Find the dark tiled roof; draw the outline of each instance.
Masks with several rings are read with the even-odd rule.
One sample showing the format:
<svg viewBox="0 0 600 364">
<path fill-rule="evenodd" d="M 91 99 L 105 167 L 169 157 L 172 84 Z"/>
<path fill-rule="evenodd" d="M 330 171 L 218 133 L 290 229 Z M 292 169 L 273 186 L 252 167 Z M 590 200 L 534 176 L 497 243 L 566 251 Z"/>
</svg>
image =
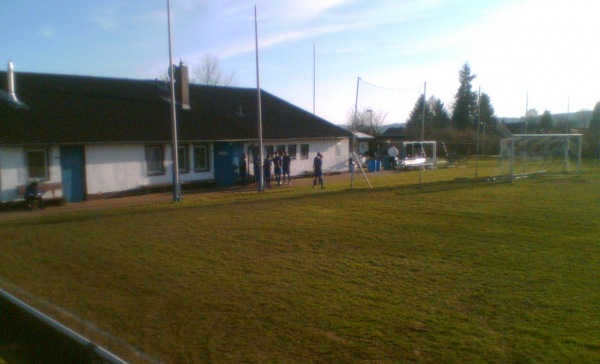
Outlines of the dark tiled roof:
<svg viewBox="0 0 600 364">
<path fill-rule="evenodd" d="M 55 144 L 149 142 L 171 142 L 171 129 L 169 95 L 162 82 L 156 81 L 26 73 L 16 73 L 15 78 L 17 98 L 28 107 L 17 108 L 9 102 L 0 97 L 0 144 Z M 178 139 L 183 141 L 254 140 L 258 139 L 257 104 L 257 94 L 255 89 L 195 85 L 190 85 L 190 110 L 177 109 L 178 129 Z M 349 132 L 262 90 L 263 136 L 265 140 L 273 139 L 328 138 L 351 137 Z M 6 90 L 6 72 L 0 72 L 0 90 Z"/>
<path fill-rule="evenodd" d="M 390 136 L 399 136 L 404 137 L 404 135 L 405 129 L 402 127 L 391 127 L 387 129 L 386 129 L 382 135 L 383 136 L 389 137 Z"/>
</svg>

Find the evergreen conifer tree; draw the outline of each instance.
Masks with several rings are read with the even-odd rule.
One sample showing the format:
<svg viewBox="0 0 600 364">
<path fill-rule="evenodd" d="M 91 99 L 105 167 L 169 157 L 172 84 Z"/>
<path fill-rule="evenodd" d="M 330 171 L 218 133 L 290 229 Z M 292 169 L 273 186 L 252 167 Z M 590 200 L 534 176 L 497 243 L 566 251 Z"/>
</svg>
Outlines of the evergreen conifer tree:
<svg viewBox="0 0 600 364">
<path fill-rule="evenodd" d="M 589 125 L 587 132 L 586 139 L 589 145 L 589 150 L 591 150 L 591 154 L 593 157 L 600 158 L 600 102 L 597 102 L 593 110 Z"/>
<path fill-rule="evenodd" d="M 455 97 L 452 119 L 452 126 L 457 129 L 462 130 L 474 127 L 476 122 L 477 108 L 477 94 L 473 92 L 471 83 L 476 77 L 476 75 L 472 75 L 469 63 L 467 61 L 459 72 L 459 77 L 460 85 Z"/>
<path fill-rule="evenodd" d="M 436 129 L 447 129 L 450 125 L 450 117 L 449 113 L 444 104 L 439 98 L 434 98 L 432 97 L 429 102 L 431 111 L 431 117 L 432 127 Z"/>
</svg>

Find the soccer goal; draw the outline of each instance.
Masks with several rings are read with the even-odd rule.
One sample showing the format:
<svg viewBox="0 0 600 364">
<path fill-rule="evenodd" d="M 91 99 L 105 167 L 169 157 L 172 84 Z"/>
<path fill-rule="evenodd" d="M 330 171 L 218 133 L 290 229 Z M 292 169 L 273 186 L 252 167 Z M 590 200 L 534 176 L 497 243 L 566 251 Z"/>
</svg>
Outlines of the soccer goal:
<svg viewBox="0 0 600 364">
<path fill-rule="evenodd" d="M 549 175 L 554 176 L 572 174 L 580 175 L 581 169 L 582 134 L 515 134 L 510 138 L 506 138 L 501 141 L 500 149 L 500 167 L 503 175 L 508 176 L 513 179 L 531 176 Z"/>
</svg>

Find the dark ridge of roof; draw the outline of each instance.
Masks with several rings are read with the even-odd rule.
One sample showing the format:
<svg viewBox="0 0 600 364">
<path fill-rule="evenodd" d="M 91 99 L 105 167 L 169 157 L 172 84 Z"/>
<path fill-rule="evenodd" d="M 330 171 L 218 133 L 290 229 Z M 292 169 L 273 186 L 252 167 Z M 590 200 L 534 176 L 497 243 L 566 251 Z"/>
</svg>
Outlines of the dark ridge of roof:
<svg viewBox="0 0 600 364">
<path fill-rule="evenodd" d="M 152 80 L 138 80 L 95 77 L 25 73 L 17 73 L 15 77 L 16 93 L 20 101 L 28 106 L 28 110 L 17 110 L 0 101 L 0 144 L 149 142 L 167 142 L 172 139 L 169 96 L 162 83 Z M 177 112 L 178 140 L 185 141 L 254 140 L 258 138 L 256 89 L 195 85 L 190 85 L 190 110 L 178 108 Z M 349 132 L 262 90 L 263 139 L 316 138 L 329 138 L 350 137 Z M 6 89 L 6 72 L 0 72 L 0 89 Z"/>
</svg>

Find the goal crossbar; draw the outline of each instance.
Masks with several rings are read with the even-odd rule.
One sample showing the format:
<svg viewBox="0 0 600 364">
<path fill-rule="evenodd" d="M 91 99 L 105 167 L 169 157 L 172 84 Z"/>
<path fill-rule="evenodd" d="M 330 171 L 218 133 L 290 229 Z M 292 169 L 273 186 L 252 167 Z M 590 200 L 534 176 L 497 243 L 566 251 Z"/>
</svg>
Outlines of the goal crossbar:
<svg viewBox="0 0 600 364">
<path fill-rule="evenodd" d="M 524 139 L 533 138 L 542 138 L 553 139 L 564 138 L 565 142 L 565 146 L 563 149 L 563 157 L 564 161 L 565 169 L 568 162 L 570 145 L 569 141 L 572 139 L 576 139 L 578 141 L 577 154 L 577 175 L 580 175 L 581 171 L 582 138 L 582 134 L 514 134 L 511 136 L 510 159 L 510 173 L 511 179 L 515 179 L 514 165 L 515 167 L 515 141 Z"/>
</svg>

